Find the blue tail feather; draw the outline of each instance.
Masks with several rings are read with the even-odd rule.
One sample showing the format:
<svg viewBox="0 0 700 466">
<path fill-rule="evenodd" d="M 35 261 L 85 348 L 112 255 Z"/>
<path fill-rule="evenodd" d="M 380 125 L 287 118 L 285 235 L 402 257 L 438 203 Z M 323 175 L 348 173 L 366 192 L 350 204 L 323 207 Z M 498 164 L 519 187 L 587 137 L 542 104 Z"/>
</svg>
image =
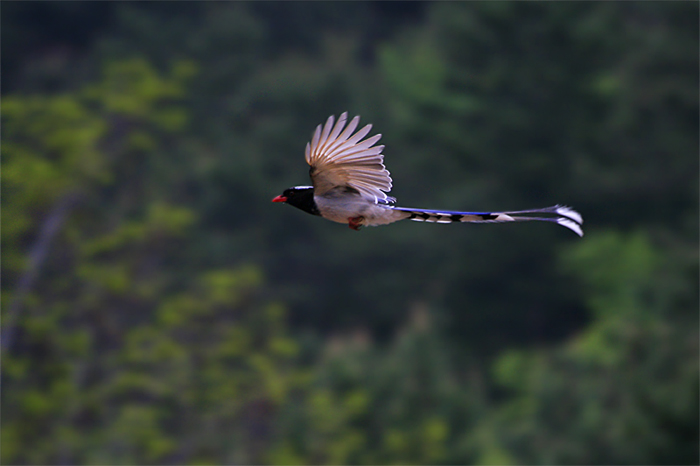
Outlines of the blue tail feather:
<svg viewBox="0 0 700 466">
<path fill-rule="evenodd" d="M 406 218 L 416 221 L 440 223 L 466 222 L 471 223 L 497 223 L 531 221 L 544 221 L 559 224 L 573 231 L 580 236 L 584 235 L 581 227 L 583 220 L 579 213 L 565 206 L 557 205 L 545 208 L 515 211 L 495 212 L 471 212 L 394 207 L 392 209 L 405 212 L 411 214 Z M 520 216 L 524 214 L 537 214 L 546 213 L 557 215 L 553 217 L 540 217 Z"/>
</svg>

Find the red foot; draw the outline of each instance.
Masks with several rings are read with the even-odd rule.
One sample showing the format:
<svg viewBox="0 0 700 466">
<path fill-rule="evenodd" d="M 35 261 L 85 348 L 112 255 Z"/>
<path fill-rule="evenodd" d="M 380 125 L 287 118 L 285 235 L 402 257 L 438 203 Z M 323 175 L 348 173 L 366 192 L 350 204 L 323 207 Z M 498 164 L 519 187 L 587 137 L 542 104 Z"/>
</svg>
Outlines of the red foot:
<svg viewBox="0 0 700 466">
<path fill-rule="evenodd" d="M 360 216 L 352 218 L 348 218 L 348 224 L 349 228 L 355 230 L 355 231 L 359 231 L 362 225 L 361 223 L 364 219 L 364 217 Z"/>
</svg>

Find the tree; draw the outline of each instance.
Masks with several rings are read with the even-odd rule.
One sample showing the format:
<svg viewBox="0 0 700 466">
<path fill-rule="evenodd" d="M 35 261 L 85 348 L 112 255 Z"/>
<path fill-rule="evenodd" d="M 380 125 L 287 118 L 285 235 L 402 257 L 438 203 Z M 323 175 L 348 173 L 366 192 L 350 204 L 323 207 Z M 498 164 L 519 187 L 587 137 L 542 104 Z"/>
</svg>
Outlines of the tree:
<svg viewBox="0 0 700 466">
<path fill-rule="evenodd" d="M 193 266 L 182 239 L 196 234 L 197 216 L 191 209 L 177 205 L 177 188 L 183 180 L 168 169 L 172 140 L 188 116 L 175 101 L 183 96 L 185 83 L 194 70 L 190 63 L 176 64 L 170 74 L 162 77 L 144 60 L 107 63 L 103 80 L 80 91 L 56 96 L 7 97 L 3 103 L 3 190 L 5 227 L 3 231 L 3 405 L 2 462 L 20 464 L 79 463 L 152 463 L 195 461 L 256 461 L 262 454 L 271 413 L 283 400 L 295 373 L 290 365 L 297 347 L 286 335 L 283 306 L 261 296 L 262 276 L 257 266 L 239 264 L 217 269 Z M 42 223 L 53 222 L 48 234 L 36 236 Z"/>
<path fill-rule="evenodd" d="M 479 463 L 493 462 L 516 464 L 696 464 L 698 460 L 698 408 L 699 386 L 697 289 L 688 278 L 697 272 L 698 264 L 683 257 L 666 254 L 643 233 L 625 234 L 609 231 L 591 235 L 586 242 L 569 248 L 563 256 L 563 265 L 579 279 L 587 291 L 589 310 L 595 315 L 592 324 L 573 339 L 551 350 L 509 351 L 500 356 L 494 367 L 494 376 L 508 394 L 507 398 L 479 427 L 477 436 L 481 441 Z"/>
<path fill-rule="evenodd" d="M 462 368 L 452 359 L 441 337 L 439 326 L 431 321 L 428 309 L 417 305 L 411 319 L 388 345 L 373 341 L 366 330 L 359 329 L 354 332 L 329 338 L 325 347 L 322 358 L 313 369 L 309 383 L 296 392 L 280 414 L 277 440 L 267 459 L 274 464 L 445 464 L 468 463 L 474 460 L 474 448 L 463 440 L 479 417 L 487 414 L 487 407 L 477 365 L 472 362 Z"/>
</svg>

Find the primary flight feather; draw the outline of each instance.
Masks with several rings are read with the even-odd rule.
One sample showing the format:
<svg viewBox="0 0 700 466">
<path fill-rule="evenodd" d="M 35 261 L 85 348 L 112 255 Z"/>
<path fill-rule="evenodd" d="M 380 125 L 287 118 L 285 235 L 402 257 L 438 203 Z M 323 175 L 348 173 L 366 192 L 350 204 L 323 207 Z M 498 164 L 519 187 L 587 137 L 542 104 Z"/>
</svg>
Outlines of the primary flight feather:
<svg viewBox="0 0 700 466">
<path fill-rule="evenodd" d="M 583 236 L 581 215 L 568 207 L 560 205 L 538 209 L 497 212 L 468 212 L 397 207 L 393 205 L 395 198 L 386 195 L 392 189 L 392 178 L 383 163 L 383 145 L 374 146 L 382 136 L 378 134 L 363 140 L 371 130 L 372 125 L 366 125 L 354 134 L 359 122 L 359 116 L 354 117 L 347 126 L 347 112 L 341 115 L 336 122 L 333 116 L 329 117 L 325 124 L 318 126 L 305 150 L 305 158 L 310 167 L 309 171 L 313 186 L 300 186 L 287 189 L 271 201 L 286 203 L 312 214 L 340 223 L 347 223 L 354 231 L 363 226 L 374 226 L 383 225 L 406 219 L 425 222 L 446 223 L 462 222 L 479 223 L 493 223 L 535 221 L 545 221 L 559 224 Z M 550 214 L 548 217 L 530 216 L 526 214 Z"/>
</svg>

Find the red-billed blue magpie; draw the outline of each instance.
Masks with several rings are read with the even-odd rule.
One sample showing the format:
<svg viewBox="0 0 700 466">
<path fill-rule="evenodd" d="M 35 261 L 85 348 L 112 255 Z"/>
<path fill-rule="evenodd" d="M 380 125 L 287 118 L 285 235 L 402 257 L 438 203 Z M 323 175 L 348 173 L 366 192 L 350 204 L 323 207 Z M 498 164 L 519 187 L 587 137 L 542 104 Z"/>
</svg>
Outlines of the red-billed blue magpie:
<svg viewBox="0 0 700 466">
<path fill-rule="evenodd" d="M 572 209 L 561 205 L 537 209 L 500 212 L 468 212 L 397 207 L 392 205 L 396 199 L 385 194 L 392 189 L 392 178 L 383 163 L 383 145 L 375 146 L 381 137 L 381 133 L 364 140 L 373 125 L 369 124 L 353 134 L 359 123 L 359 116 L 354 117 L 346 127 L 347 111 L 339 117 L 337 123 L 331 115 L 325 124 L 317 127 L 311 142 L 307 143 L 305 154 L 313 186 L 300 186 L 289 188 L 271 201 L 289 204 L 311 214 L 341 223 L 347 223 L 351 229 L 359 230 L 361 226 L 375 226 L 388 224 L 405 219 L 425 222 L 446 223 L 460 222 L 487 223 L 542 221 L 557 223 L 583 236 L 581 215 Z M 551 214 L 551 217 L 526 216 L 522 214 Z"/>
</svg>

